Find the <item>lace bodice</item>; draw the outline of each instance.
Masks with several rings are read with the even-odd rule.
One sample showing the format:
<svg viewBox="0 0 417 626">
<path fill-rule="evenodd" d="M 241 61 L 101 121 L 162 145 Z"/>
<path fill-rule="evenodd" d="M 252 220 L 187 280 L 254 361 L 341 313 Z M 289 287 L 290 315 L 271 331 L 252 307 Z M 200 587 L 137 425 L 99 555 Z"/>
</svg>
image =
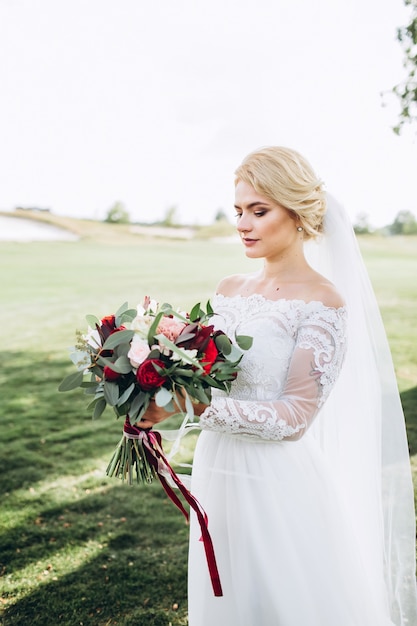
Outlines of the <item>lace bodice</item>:
<svg viewBox="0 0 417 626">
<path fill-rule="evenodd" d="M 211 404 L 200 417 L 201 429 L 255 436 L 267 440 L 298 439 L 304 434 L 328 396 L 338 376 L 345 352 L 346 311 L 343 307 L 335 309 L 316 301 L 307 303 L 301 300 L 267 300 L 261 295 L 227 297 L 217 293 L 212 302 L 216 316 L 212 319 L 216 329 L 222 330 L 230 336 L 245 334 L 253 337 L 253 345 L 244 355 L 241 362 L 241 370 L 229 394 L 213 389 Z"/>
</svg>

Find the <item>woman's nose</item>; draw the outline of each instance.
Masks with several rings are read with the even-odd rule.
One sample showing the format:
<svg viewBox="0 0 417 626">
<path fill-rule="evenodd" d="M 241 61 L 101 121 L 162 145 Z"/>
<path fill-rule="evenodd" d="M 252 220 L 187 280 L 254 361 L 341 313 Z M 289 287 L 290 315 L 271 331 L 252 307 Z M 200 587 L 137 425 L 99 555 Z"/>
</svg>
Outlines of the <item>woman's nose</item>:
<svg viewBox="0 0 417 626">
<path fill-rule="evenodd" d="M 247 215 L 242 214 L 239 219 L 237 224 L 237 228 L 238 232 L 246 232 L 250 230 L 251 228 L 250 220 Z"/>
</svg>

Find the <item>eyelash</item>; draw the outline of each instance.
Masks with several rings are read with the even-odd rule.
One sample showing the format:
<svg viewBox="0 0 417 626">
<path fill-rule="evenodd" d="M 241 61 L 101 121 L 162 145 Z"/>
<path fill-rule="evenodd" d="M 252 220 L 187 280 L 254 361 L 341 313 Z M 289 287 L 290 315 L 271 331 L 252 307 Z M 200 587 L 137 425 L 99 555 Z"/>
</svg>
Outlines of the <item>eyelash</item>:
<svg viewBox="0 0 417 626">
<path fill-rule="evenodd" d="M 266 214 L 266 211 L 258 211 L 253 214 L 257 217 L 261 217 Z"/>
<path fill-rule="evenodd" d="M 266 214 L 266 211 L 257 211 L 253 214 L 257 217 L 261 217 Z M 235 213 L 235 217 L 238 218 L 242 217 L 242 214 L 237 213 L 236 215 Z"/>
</svg>

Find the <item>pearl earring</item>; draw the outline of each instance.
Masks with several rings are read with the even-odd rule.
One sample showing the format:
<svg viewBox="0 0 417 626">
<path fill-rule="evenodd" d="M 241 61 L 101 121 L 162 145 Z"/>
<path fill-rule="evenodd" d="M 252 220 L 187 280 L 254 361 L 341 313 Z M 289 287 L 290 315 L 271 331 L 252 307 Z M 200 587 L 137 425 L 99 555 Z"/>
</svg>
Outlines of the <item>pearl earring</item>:
<svg viewBox="0 0 417 626">
<path fill-rule="evenodd" d="M 303 228 L 300 226 L 298 226 L 297 229 L 297 231 L 301 232 L 302 230 L 303 232 Z"/>
</svg>

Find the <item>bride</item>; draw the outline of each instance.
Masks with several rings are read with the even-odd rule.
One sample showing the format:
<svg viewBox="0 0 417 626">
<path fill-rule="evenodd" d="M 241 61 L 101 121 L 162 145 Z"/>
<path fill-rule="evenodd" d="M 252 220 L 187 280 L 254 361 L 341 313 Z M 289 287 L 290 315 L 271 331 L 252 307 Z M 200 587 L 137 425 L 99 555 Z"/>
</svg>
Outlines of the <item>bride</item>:
<svg viewBox="0 0 417 626">
<path fill-rule="evenodd" d="M 224 596 L 214 598 L 197 523 L 191 523 L 189 562 L 189 626 L 410 626 L 417 623 L 417 605 L 415 581 L 415 523 L 413 493 L 403 417 L 387 342 L 371 287 L 351 227 L 342 209 L 326 193 L 308 162 L 296 151 L 272 146 L 250 154 L 236 170 L 236 200 L 237 228 L 248 257 L 265 259 L 261 272 L 223 278 L 212 301 L 215 327 L 233 337 L 234 333 L 253 336 L 253 347 L 243 355 L 242 368 L 228 395 L 213 391 L 212 403 L 200 416 L 201 433 L 195 451 L 191 490 L 208 514 Z M 167 416 L 153 405 L 146 413 L 142 427 L 153 425 Z"/>
</svg>

